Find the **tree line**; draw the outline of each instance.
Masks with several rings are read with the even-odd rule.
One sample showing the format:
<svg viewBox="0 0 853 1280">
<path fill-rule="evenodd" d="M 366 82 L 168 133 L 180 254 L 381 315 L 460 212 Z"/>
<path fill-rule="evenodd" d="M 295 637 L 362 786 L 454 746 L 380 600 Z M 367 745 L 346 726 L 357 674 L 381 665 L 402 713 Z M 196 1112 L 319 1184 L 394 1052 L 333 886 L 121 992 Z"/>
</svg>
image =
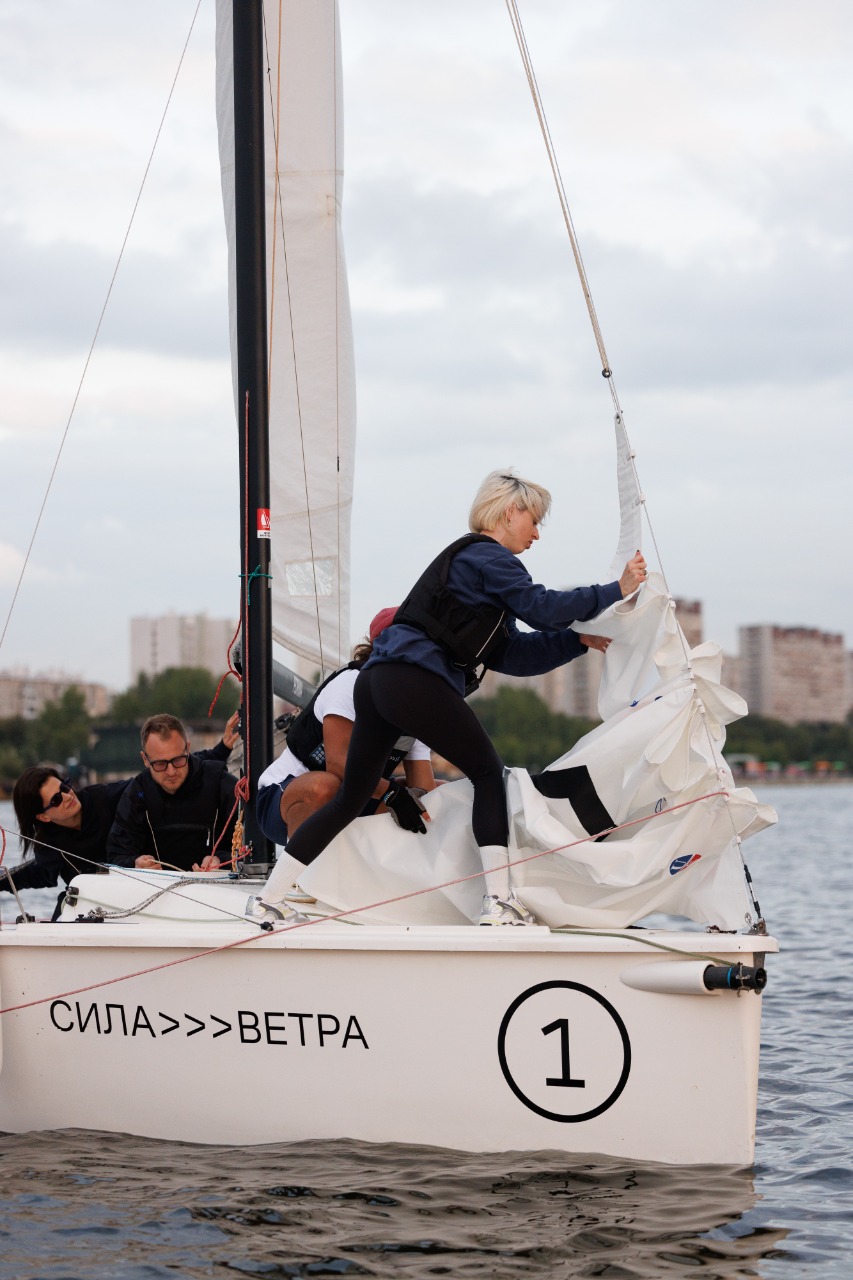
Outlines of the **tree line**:
<svg viewBox="0 0 853 1280">
<path fill-rule="evenodd" d="M 576 718 L 552 711 L 533 691 L 503 686 L 492 697 L 476 699 L 471 705 L 490 735 L 500 755 L 508 764 L 521 766 L 533 771 L 544 768 L 565 753 L 598 722 Z M 725 756 L 750 755 L 765 763 L 775 762 L 781 766 L 802 765 L 809 772 L 820 762 L 842 763 L 846 771 L 853 771 L 853 712 L 841 723 L 789 724 L 752 714 L 728 726 L 724 752 Z"/>
<path fill-rule="evenodd" d="M 187 722 L 201 724 L 207 721 L 208 711 L 216 693 L 218 680 L 206 670 L 199 668 L 171 668 L 153 677 L 142 674 L 132 686 L 115 697 L 106 716 L 93 718 L 88 715 L 82 690 L 71 686 L 56 700 L 47 702 L 35 719 L 19 717 L 0 719 L 0 782 L 7 790 L 16 777 L 28 766 L 45 762 L 65 766 L 69 759 L 84 760 L 93 736 L 101 727 L 118 725 L 137 726 L 153 713 L 168 712 Z M 230 679 L 223 685 L 214 712 L 218 724 L 231 715 L 239 703 L 239 690 L 234 680 Z"/>
<path fill-rule="evenodd" d="M 0 721 L 0 782 L 7 787 L 29 765 L 48 761 L 63 765 L 71 758 L 83 760 L 94 733 L 106 725 L 138 726 L 148 716 L 165 710 L 190 723 L 205 724 L 218 680 L 201 668 L 172 668 L 152 678 L 141 674 L 135 684 L 114 699 L 108 715 L 94 720 L 88 716 L 82 692 L 71 686 L 58 700 L 47 703 L 36 719 L 11 718 Z M 520 687 L 502 686 L 492 697 L 477 697 L 471 704 L 505 762 L 534 771 L 544 768 L 565 753 L 598 723 L 551 710 L 534 692 Z M 725 755 L 751 755 L 764 762 L 813 768 L 820 760 L 843 764 L 846 770 L 853 770 L 853 713 L 842 724 L 786 724 L 752 714 L 728 727 Z M 223 686 L 216 707 L 216 720 L 221 723 L 237 708 L 240 691 L 232 679 Z"/>
</svg>

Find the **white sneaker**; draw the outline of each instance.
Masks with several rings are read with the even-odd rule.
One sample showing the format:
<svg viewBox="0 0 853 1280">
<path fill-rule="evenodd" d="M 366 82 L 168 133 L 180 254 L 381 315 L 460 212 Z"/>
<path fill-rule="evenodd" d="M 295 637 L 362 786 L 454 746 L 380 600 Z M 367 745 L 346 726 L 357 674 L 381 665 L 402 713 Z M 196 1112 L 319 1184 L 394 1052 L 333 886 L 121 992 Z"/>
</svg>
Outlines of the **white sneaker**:
<svg viewBox="0 0 853 1280">
<path fill-rule="evenodd" d="M 314 896 L 302 889 L 298 884 L 294 884 L 284 895 L 285 902 L 309 905 L 316 904 L 317 900 Z"/>
<path fill-rule="evenodd" d="M 479 922 L 479 926 L 529 925 L 538 923 L 535 918 L 511 892 L 507 899 L 502 899 L 492 895 L 484 895 Z"/>
<path fill-rule="evenodd" d="M 250 895 L 247 901 L 245 915 L 251 919 L 260 923 L 274 925 L 280 923 L 289 925 L 306 924 L 310 922 L 309 918 L 286 904 L 274 905 L 266 903 L 257 895 Z"/>
</svg>

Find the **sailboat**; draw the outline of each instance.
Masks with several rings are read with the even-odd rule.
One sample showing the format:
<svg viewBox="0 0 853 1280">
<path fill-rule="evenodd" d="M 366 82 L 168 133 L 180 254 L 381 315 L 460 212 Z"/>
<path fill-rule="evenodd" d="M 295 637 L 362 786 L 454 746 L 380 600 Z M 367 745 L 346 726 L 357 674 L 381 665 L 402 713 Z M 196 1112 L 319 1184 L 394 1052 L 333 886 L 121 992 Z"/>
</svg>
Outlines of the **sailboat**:
<svg viewBox="0 0 853 1280">
<path fill-rule="evenodd" d="M 550 800 L 518 769 L 507 776 L 515 871 L 542 924 L 518 929 L 478 929 L 470 905 L 483 895 L 468 819 L 471 792 L 465 780 L 440 788 L 426 839 L 397 831 L 388 815 L 356 821 L 301 879 L 319 903 L 309 924 L 271 928 L 246 917 L 247 903 L 263 886 L 271 853 L 251 824 L 252 787 L 271 750 L 271 631 L 293 652 L 332 669 L 343 658 L 348 636 L 348 514 L 352 488 L 353 365 L 340 222 L 338 22 L 336 0 L 289 0 L 281 7 L 250 0 L 218 0 L 218 108 L 231 262 L 235 403 L 243 457 L 244 703 L 247 713 L 247 835 L 254 857 L 228 876 L 116 871 L 72 881 L 60 921 L 0 932 L 0 1129 L 14 1132 L 70 1126 L 195 1142 L 251 1144 L 320 1138 L 432 1144 L 473 1151 L 557 1149 L 673 1163 L 748 1163 L 753 1160 L 764 959 L 775 950 L 743 874 L 741 840 L 773 819 L 749 793 L 736 790 L 720 754 L 725 724 L 744 709 L 719 683 L 719 651 L 688 649 L 661 578 L 597 621 L 612 637 L 602 691 L 603 726 L 545 772 L 560 777 Z M 624 422 L 616 414 L 623 541 L 635 544 L 639 504 Z M 302 498 L 276 494 L 283 456 L 301 458 Z M 709 924 L 705 935 L 677 923 L 638 928 L 655 911 Z M 265 361 L 268 329 L 287 358 L 268 375 Z M 581 775 L 592 809 L 562 784 Z M 239 1101 L 248 1074 L 266 1086 Z"/>
</svg>

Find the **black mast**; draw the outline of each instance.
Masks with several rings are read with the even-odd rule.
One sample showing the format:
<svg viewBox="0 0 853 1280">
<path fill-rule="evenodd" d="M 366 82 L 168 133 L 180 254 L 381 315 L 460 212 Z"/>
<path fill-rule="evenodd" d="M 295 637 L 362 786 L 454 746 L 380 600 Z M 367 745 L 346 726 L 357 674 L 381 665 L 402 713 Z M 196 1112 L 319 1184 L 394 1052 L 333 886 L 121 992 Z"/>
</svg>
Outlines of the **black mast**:
<svg viewBox="0 0 853 1280">
<path fill-rule="evenodd" d="M 238 415 L 241 525 L 243 708 L 244 773 L 248 776 L 250 801 L 245 810 L 244 840 L 252 847 L 252 863 L 272 863 L 275 855 L 271 844 L 257 825 L 254 808 L 258 778 L 272 758 L 272 643 L 271 632 L 269 432 L 264 143 L 264 69 L 262 0 L 233 0 L 237 340 Z"/>
</svg>

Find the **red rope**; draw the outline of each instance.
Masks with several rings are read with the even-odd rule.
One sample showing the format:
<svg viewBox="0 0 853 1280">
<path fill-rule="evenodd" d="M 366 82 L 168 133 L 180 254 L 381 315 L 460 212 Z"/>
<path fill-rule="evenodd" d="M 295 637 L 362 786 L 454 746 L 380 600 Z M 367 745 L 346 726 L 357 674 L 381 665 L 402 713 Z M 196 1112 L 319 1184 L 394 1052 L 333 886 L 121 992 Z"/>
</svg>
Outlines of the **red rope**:
<svg viewBox="0 0 853 1280">
<path fill-rule="evenodd" d="M 428 893 L 444 889 L 482 877 L 484 873 L 480 871 L 422 889 L 418 889 L 383 900 L 320 917 L 236 940 L 218 947 L 88 985 L 82 988 L 59 993 L 0 1009 L 0 1016 L 111 985 L 216 954 L 281 933 L 332 922 L 384 906 L 390 905 Z M 663 815 L 650 814 L 609 828 L 570 843 L 510 861 L 507 866 L 518 866 L 556 852 L 564 851 L 645 822 Z M 719 790 L 676 805 L 665 811 L 668 815 L 705 800 L 729 794 L 724 790 Z"/>
<path fill-rule="evenodd" d="M 213 699 L 208 712 L 208 719 L 212 716 L 213 711 L 220 694 L 223 684 L 229 675 L 234 675 L 239 682 L 242 683 L 242 676 L 236 669 L 231 660 L 231 652 L 238 636 L 240 631 L 240 622 L 238 622 L 235 632 L 227 648 L 226 657 L 227 668 L 220 679 Z"/>
</svg>

